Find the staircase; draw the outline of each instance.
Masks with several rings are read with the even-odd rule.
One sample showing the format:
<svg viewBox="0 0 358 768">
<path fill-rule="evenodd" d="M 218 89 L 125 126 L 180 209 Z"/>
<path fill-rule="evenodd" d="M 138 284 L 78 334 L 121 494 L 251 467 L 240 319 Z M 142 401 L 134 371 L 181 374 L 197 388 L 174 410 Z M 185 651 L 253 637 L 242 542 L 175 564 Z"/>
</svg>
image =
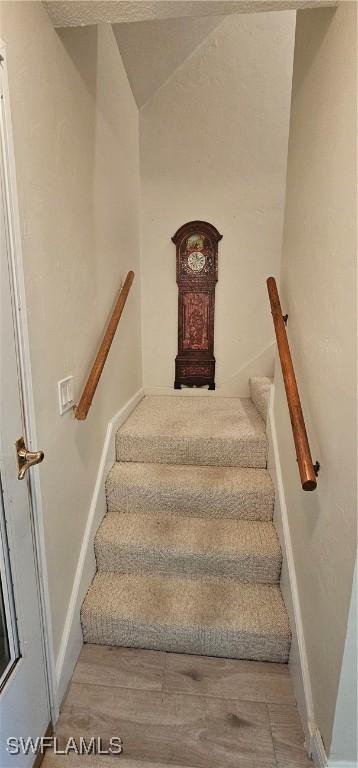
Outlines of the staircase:
<svg viewBox="0 0 358 768">
<path fill-rule="evenodd" d="M 84 601 L 81 616 L 84 642 L 156 649 L 183 653 L 282 662 L 287 662 L 290 644 L 290 629 L 279 586 L 281 552 L 272 520 L 274 497 L 273 485 L 266 468 L 267 444 L 264 420 L 270 383 L 269 379 L 253 379 L 251 383 L 251 399 L 190 396 L 145 397 L 116 435 L 117 460 L 107 478 L 107 513 L 94 540 L 98 571 Z"/>
</svg>

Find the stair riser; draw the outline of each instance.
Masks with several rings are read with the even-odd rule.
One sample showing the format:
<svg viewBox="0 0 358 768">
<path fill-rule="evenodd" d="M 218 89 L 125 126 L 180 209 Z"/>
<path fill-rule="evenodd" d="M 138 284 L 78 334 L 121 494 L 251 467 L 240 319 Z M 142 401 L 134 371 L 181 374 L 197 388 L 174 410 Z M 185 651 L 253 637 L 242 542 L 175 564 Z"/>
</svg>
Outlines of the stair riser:
<svg viewBox="0 0 358 768">
<path fill-rule="evenodd" d="M 125 647 L 132 647 L 207 656 L 284 663 L 288 661 L 290 642 L 285 635 L 278 639 L 277 635 L 270 637 L 241 632 L 240 634 L 228 631 L 224 633 L 213 628 L 193 627 L 186 628 L 177 626 L 173 627 L 158 625 L 149 625 L 121 620 L 101 622 L 96 622 L 95 617 L 82 612 L 82 625 L 84 642 L 91 643 Z"/>
<path fill-rule="evenodd" d="M 259 556 L 247 555 L 231 557 L 228 553 L 221 556 L 203 553 L 188 554 L 170 551 L 158 553 L 144 548 L 136 550 L 132 548 L 112 546 L 110 542 L 105 542 L 100 545 L 96 542 L 95 548 L 98 571 L 155 575 L 161 574 L 192 578 L 199 578 L 207 576 L 222 576 L 235 578 L 241 581 L 261 583 L 278 583 L 281 569 L 281 556 Z"/>
<path fill-rule="evenodd" d="M 224 493 L 211 489 L 207 492 L 202 487 L 197 489 L 181 487 L 164 488 L 159 486 L 155 489 L 142 485 L 114 483 L 109 479 L 106 484 L 107 502 L 107 508 L 109 512 L 120 512 L 144 514 L 164 513 L 179 516 L 199 517 L 204 518 L 208 517 L 260 521 L 271 521 L 273 516 L 274 493 L 272 488 L 266 492 Z"/>
<path fill-rule="evenodd" d="M 116 439 L 116 447 L 117 461 L 171 464 L 213 466 L 237 466 L 253 468 L 265 468 L 267 459 L 267 442 L 265 437 L 258 439 L 237 441 L 227 440 L 185 438 L 181 437 L 175 438 L 167 438 L 163 435 L 159 438 L 146 438 L 129 435 L 118 432 Z"/>
<path fill-rule="evenodd" d="M 270 398 L 270 393 L 273 380 L 267 377 L 254 377 L 250 379 L 249 386 L 251 399 L 262 418 L 266 423 Z"/>
</svg>

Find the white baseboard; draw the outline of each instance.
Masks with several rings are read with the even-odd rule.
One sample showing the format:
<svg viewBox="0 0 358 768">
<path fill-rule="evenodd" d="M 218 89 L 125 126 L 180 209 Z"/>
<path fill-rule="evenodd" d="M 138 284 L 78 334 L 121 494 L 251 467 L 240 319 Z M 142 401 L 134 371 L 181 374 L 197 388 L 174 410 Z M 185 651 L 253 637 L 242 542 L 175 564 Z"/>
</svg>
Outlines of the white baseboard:
<svg viewBox="0 0 358 768">
<path fill-rule="evenodd" d="M 311 724 L 310 754 L 312 758 L 315 768 L 358 768 L 358 762 L 356 761 L 336 760 L 327 758 L 323 742 L 318 728 Z"/>
<path fill-rule="evenodd" d="M 190 387 L 179 390 L 174 390 L 173 386 L 161 387 L 145 387 L 145 394 L 153 396 L 167 395 L 178 396 L 190 396 L 233 397 L 250 397 L 249 388 L 249 379 L 253 376 L 267 376 L 272 377 L 273 373 L 275 352 L 275 344 L 272 342 L 258 353 L 255 357 L 246 362 L 232 377 L 224 381 L 217 383 L 215 391 L 210 391 L 206 388 L 196 388 Z"/>
<path fill-rule="evenodd" d="M 358 768 L 358 761 L 342 761 L 328 760 L 327 764 L 327 768 Z"/>
<path fill-rule="evenodd" d="M 328 762 L 323 742 L 319 731 L 317 727 L 314 723 L 308 723 L 309 739 L 309 743 L 308 750 L 311 758 L 312 758 L 315 768 L 327 768 Z"/>
<path fill-rule="evenodd" d="M 267 433 L 269 446 L 268 455 L 268 468 L 275 487 L 275 504 L 274 521 L 279 536 L 283 558 L 281 578 L 281 590 L 289 616 L 292 634 L 291 652 L 289 661 L 297 704 L 304 729 L 307 752 L 311 755 L 312 747 L 312 736 L 317 730 L 314 724 L 313 702 L 308 663 L 295 567 L 282 473 L 274 414 L 274 403 L 275 389 L 274 384 L 271 388 L 271 393 L 267 423 Z M 319 768 L 328 764 L 317 762 L 314 764 Z"/>
<path fill-rule="evenodd" d="M 327 768 L 358 768 L 358 761 L 350 762 L 352 761 L 334 761 L 328 760 L 327 764 Z"/>
<path fill-rule="evenodd" d="M 95 574 L 96 566 L 93 546 L 95 534 L 106 511 L 105 482 L 109 470 L 115 460 L 115 437 L 117 429 L 121 426 L 144 396 L 144 392 L 141 388 L 119 411 L 108 424 L 96 480 L 90 506 L 73 585 L 56 665 L 57 697 L 59 702 L 62 701 L 70 680 L 83 643 L 80 621 L 80 609 L 86 593 Z"/>
<path fill-rule="evenodd" d="M 184 387 L 179 390 L 172 387 L 145 387 L 144 392 L 145 396 L 171 396 L 175 397 L 190 396 L 204 396 L 213 397 L 222 395 L 220 388 L 216 388 L 216 390 L 209 390 L 205 387 L 196 388 L 194 387 Z"/>
</svg>

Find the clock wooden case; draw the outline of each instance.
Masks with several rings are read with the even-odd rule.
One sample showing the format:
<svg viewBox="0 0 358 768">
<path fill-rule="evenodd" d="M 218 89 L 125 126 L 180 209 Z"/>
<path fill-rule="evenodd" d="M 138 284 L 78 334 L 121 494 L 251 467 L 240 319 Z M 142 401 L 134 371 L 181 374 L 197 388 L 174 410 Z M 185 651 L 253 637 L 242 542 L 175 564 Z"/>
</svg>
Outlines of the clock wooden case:
<svg viewBox="0 0 358 768">
<path fill-rule="evenodd" d="M 207 222 L 193 221 L 185 224 L 177 230 L 172 240 L 176 246 L 176 276 L 178 287 L 178 352 L 175 362 L 175 377 L 174 388 L 180 389 L 182 385 L 193 386 L 208 386 L 210 390 L 215 390 L 214 324 L 215 288 L 218 278 L 218 243 L 223 237 L 214 226 Z"/>
</svg>

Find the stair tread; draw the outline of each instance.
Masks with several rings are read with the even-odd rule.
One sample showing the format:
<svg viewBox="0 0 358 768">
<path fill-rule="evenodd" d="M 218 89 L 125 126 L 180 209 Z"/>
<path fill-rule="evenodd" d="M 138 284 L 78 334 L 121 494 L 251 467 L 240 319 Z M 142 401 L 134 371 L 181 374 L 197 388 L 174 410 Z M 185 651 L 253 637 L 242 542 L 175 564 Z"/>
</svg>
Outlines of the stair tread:
<svg viewBox="0 0 358 768">
<path fill-rule="evenodd" d="M 265 467 L 266 461 L 267 443 L 264 424 L 254 405 L 249 398 L 149 396 L 144 398 L 117 433 L 116 442 L 118 459 L 128 461 L 146 461 L 170 463 Z"/>
<path fill-rule="evenodd" d="M 231 628 L 237 631 L 244 630 L 263 632 L 289 633 L 288 620 L 279 587 L 275 585 L 248 584 L 225 578 L 209 578 L 201 581 L 174 577 L 146 576 L 97 572 L 84 603 L 84 612 L 94 609 L 104 617 L 107 613 L 114 620 L 121 618 L 143 621 L 147 620 L 159 624 L 220 626 Z"/>
<path fill-rule="evenodd" d="M 249 398 L 202 397 L 146 396 L 132 413 L 119 431 L 122 434 L 135 434 L 139 436 L 150 436 L 157 435 L 172 436 L 181 438 L 198 436 L 207 439 L 214 438 L 236 440 L 240 438 L 248 439 L 266 436 L 264 426 Z"/>
<path fill-rule="evenodd" d="M 122 511 L 142 513 L 149 512 L 166 512 L 176 515 L 191 515 L 199 517 L 242 518 L 252 520 L 258 519 L 271 520 L 273 511 L 274 489 L 271 478 L 267 470 L 238 467 L 198 466 L 174 464 L 158 464 L 143 462 L 116 462 L 108 474 L 106 486 L 108 511 Z"/>
<path fill-rule="evenodd" d="M 229 578 L 217 578 L 195 579 L 166 576 L 143 576 L 98 571 L 82 605 L 82 623 L 85 642 L 98 642 L 107 644 L 154 648 L 207 655 L 287 661 L 291 632 L 279 586 L 245 583 Z"/>
<path fill-rule="evenodd" d="M 252 554 L 271 556 L 280 555 L 280 547 L 274 525 L 270 522 L 263 522 L 229 519 L 224 521 L 213 518 L 207 520 L 202 518 L 156 516 L 132 514 L 108 513 L 101 524 L 96 537 L 96 546 L 121 546 L 145 549 L 169 550 L 178 552 L 213 553 L 233 555 Z"/>
<path fill-rule="evenodd" d="M 142 515 L 121 513 L 107 513 L 96 535 L 95 548 L 98 569 L 117 572 L 144 573 L 171 573 L 196 577 L 211 574 L 232 576 L 247 581 L 266 583 L 278 583 L 281 566 L 281 550 L 273 524 L 268 522 L 252 522 L 237 520 L 224 520 L 183 517 Z"/>
</svg>

